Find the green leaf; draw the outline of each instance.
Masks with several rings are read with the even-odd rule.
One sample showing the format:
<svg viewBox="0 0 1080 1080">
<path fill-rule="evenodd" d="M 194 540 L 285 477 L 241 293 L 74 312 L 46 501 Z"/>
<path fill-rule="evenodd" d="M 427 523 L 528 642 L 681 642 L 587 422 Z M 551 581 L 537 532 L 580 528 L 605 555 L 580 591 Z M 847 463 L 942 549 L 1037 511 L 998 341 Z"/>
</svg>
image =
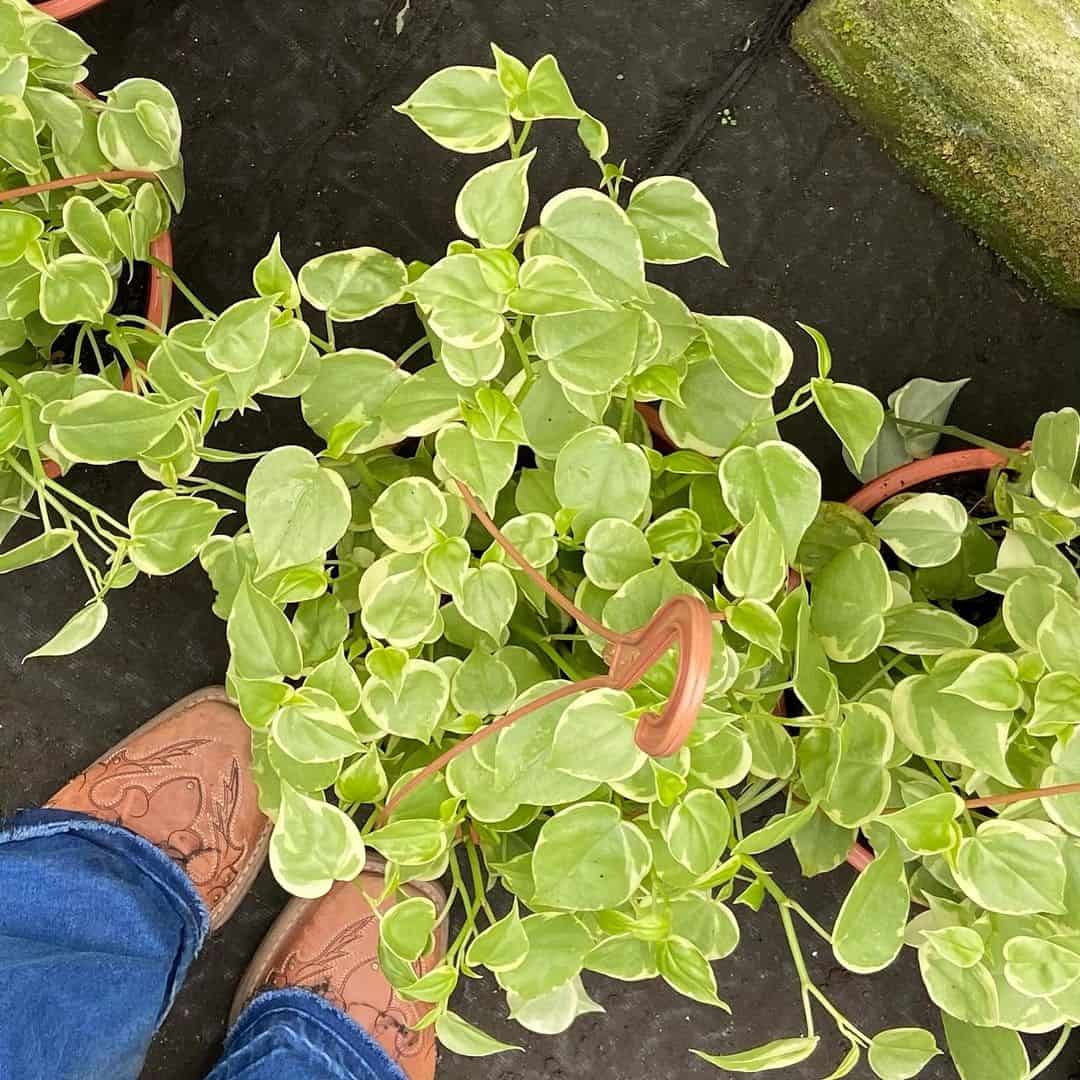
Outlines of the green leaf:
<svg viewBox="0 0 1080 1080">
<path fill-rule="evenodd" d="M 486 263 L 477 255 L 461 253 L 447 256 L 428 269 L 411 287 L 412 293 L 425 315 L 432 330 L 442 341 L 463 349 L 477 349 L 500 340 L 506 326 L 502 314 L 506 307 L 507 291 L 492 286 Z"/>
<path fill-rule="evenodd" d="M 447 506 L 443 493 L 424 477 L 406 477 L 394 482 L 381 493 L 371 509 L 371 522 L 376 535 L 393 550 L 404 552 L 420 552 L 426 550 L 435 538 L 434 530 L 442 526 L 447 518 Z"/>
<path fill-rule="evenodd" d="M 431 862 L 448 849 L 449 841 L 445 826 L 440 822 L 424 819 L 396 821 L 373 831 L 367 837 L 367 843 L 391 862 L 403 865 L 421 865 Z"/>
<path fill-rule="evenodd" d="M 819 1036 L 780 1039 L 755 1048 L 727 1055 L 711 1055 L 695 1049 L 690 1052 L 718 1068 L 737 1073 L 755 1073 L 785 1068 L 806 1060 L 816 1049 L 820 1041 Z"/>
<path fill-rule="evenodd" d="M 944 1012 L 942 1018 L 949 1050 L 961 1080 L 1024 1080 L 1029 1074 L 1030 1064 L 1027 1052 L 1017 1032 L 998 1027 L 987 1028 L 966 1023 Z"/>
<path fill-rule="evenodd" d="M 188 407 L 185 403 L 164 405 L 132 393 L 112 389 L 89 391 L 63 403 L 51 416 L 50 441 L 69 460 L 103 465 L 137 458 L 167 434 Z"/>
<path fill-rule="evenodd" d="M 920 971 L 930 997 L 945 1013 L 981 1027 L 994 1027 L 999 1021 L 998 996 L 994 980 L 984 963 L 980 962 L 966 969 L 950 963 L 932 948 L 919 948 Z"/>
<path fill-rule="evenodd" d="M 529 941 L 522 924 L 516 900 L 514 906 L 506 917 L 491 925 L 476 937 L 469 946 L 466 959 L 470 967 L 483 966 L 495 972 L 502 972 L 514 970 L 523 964 L 529 951 Z"/>
<path fill-rule="evenodd" d="M 76 652 L 88 645 L 96 639 L 104 628 L 108 617 L 108 608 L 102 600 L 93 600 L 78 612 L 46 643 L 27 655 L 24 660 L 39 657 L 67 656 Z"/>
<path fill-rule="evenodd" d="M 529 69 L 522 61 L 501 49 L 496 43 L 491 43 L 491 48 L 495 61 L 497 78 L 507 98 L 513 100 L 525 91 L 528 79 Z"/>
<path fill-rule="evenodd" d="M 551 373 L 565 389 L 588 395 L 608 394 L 638 366 L 646 365 L 661 347 L 659 325 L 645 312 L 623 307 L 612 310 L 592 310 L 576 311 L 566 314 L 537 316 L 533 326 L 534 343 L 538 354 L 547 361 Z"/>
<path fill-rule="evenodd" d="M 408 275 L 404 263 L 399 259 L 373 247 L 360 248 L 331 252 L 308 261 L 301 269 L 299 275 L 299 289 L 304 298 L 317 309 L 325 312 L 333 319 L 348 321 L 361 320 L 400 300 L 408 283 Z"/>
<path fill-rule="evenodd" d="M 312 668 L 332 658 L 345 641 L 349 631 L 349 616 L 343 604 L 333 594 L 325 594 L 316 598 L 306 600 L 299 603 L 294 614 L 292 624 L 303 655 L 305 668 Z"/>
<path fill-rule="evenodd" d="M 418 565 L 412 569 L 385 577 L 362 606 L 361 619 L 365 630 L 373 637 L 402 648 L 412 648 L 426 637 L 436 620 L 439 603 L 439 595 L 429 581 L 422 567 Z"/>
<path fill-rule="evenodd" d="M 473 650 L 454 674 L 451 686 L 451 700 L 459 713 L 472 713 L 478 716 L 501 715 L 508 710 L 518 693 L 512 672 L 504 663 L 491 654 L 481 650 Z"/>
<path fill-rule="evenodd" d="M 841 707 L 842 722 L 836 736 L 830 738 L 829 781 L 824 791 L 812 792 L 822 799 L 823 810 L 838 824 L 849 827 L 860 826 L 877 816 L 885 806 L 891 790 L 891 781 L 886 767 L 893 755 L 894 739 L 889 716 L 884 710 L 866 702 L 852 702 Z"/>
<path fill-rule="evenodd" d="M 364 843 L 354 822 L 341 811 L 319 799 L 308 797 L 283 782 L 281 786 L 281 801 L 270 845 L 270 864 L 278 884 L 294 895 L 312 899 L 327 894 L 335 880 L 352 881 L 363 869 L 366 857 Z"/>
<path fill-rule="evenodd" d="M 775 815 L 761 828 L 747 835 L 733 847 L 732 852 L 737 855 L 745 854 L 754 855 L 773 849 L 792 837 L 810 822 L 816 808 L 812 802 L 794 812 Z"/>
<path fill-rule="evenodd" d="M 770 399 L 750 395 L 739 389 L 710 357 L 690 364 L 680 388 L 685 407 L 665 400 L 660 406 L 660 416 L 665 430 L 677 445 L 713 456 L 722 454 L 743 438 L 748 426 L 754 425 L 744 439 L 750 444 L 778 436 L 775 423 L 771 421 L 772 403 Z"/>
<path fill-rule="evenodd" d="M 303 667 L 301 651 L 289 621 L 277 606 L 246 577 L 238 590 L 227 622 L 227 638 L 232 651 L 235 670 L 241 677 L 252 679 L 275 678 L 281 675 L 294 677 L 299 675 Z"/>
<path fill-rule="evenodd" d="M 688 508 L 678 507 L 656 518 L 647 528 L 645 534 L 652 553 L 657 558 L 668 558 L 675 562 L 684 562 L 693 558 L 701 548 L 703 541 L 701 520 L 696 512 Z"/>
<path fill-rule="evenodd" d="M 170 91 L 158 82 L 143 78 L 131 78 L 123 81 L 105 93 L 106 105 L 98 120 L 97 134 L 101 150 L 117 169 L 162 171 L 176 165 L 180 157 L 181 123 L 179 109 Z"/>
<path fill-rule="evenodd" d="M 778 659 L 782 659 L 783 649 L 783 628 L 780 620 L 775 611 L 762 601 L 745 597 L 728 609 L 726 621 L 731 630 L 753 644 L 763 649 Z"/>
<path fill-rule="evenodd" d="M 364 754 L 357 758 L 340 774 L 335 784 L 335 793 L 340 801 L 362 804 L 371 804 L 381 800 L 386 796 L 388 789 L 388 781 L 376 746 L 371 746 Z"/>
<path fill-rule="evenodd" d="M 954 872 L 957 882 L 966 895 L 988 910 L 1015 915 L 1062 912 L 1066 877 L 1065 863 L 1054 840 L 1029 826 L 1016 821 L 990 820 L 980 825 L 974 837 L 965 837 L 961 842 Z"/>
<path fill-rule="evenodd" d="M 359 738 L 335 700 L 325 692 L 309 688 L 292 693 L 275 713 L 271 726 L 272 738 L 284 752 L 297 761 L 307 763 L 335 761 L 362 748 Z"/>
<path fill-rule="evenodd" d="M 774 392 L 788 377 L 794 359 L 790 345 L 778 331 L 760 320 L 747 316 L 728 316 L 696 315 L 697 321 L 703 331 L 711 353 L 722 371 L 744 393 L 757 398 L 770 398 Z"/>
<path fill-rule="evenodd" d="M 977 628 L 954 613 L 921 603 L 894 608 L 885 613 L 885 631 L 882 644 L 906 653 L 917 655 L 939 655 L 958 648 L 968 648 L 975 644 L 978 634 Z"/>
<path fill-rule="evenodd" d="M 746 597 L 763 601 L 770 601 L 783 586 L 787 578 L 787 565 L 781 536 L 769 521 L 767 509 L 763 506 L 757 509 L 750 521 L 739 533 L 724 559 L 723 574 L 725 586 L 732 595 L 738 598 Z"/>
<path fill-rule="evenodd" d="M 1039 653 L 1051 671 L 1064 671 L 1080 677 L 1080 607 L 1063 592 L 1057 590 L 1050 612 L 1039 626 L 1036 635 Z"/>
<path fill-rule="evenodd" d="M 577 119 L 580 111 L 573 98 L 554 56 L 547 54 L 539 59 L 528 73 L 524 92 L 513 101 L 513 115 L 518 120 L 563 119 Z"/>
<path fill-rule="evenodd" d="M 339 474 L 321 466 L 310 451 L 296 446 L 282 446 L 268 453 L 255 465 L 247 484 L 247 513 L 261 574 L 320 560 L 343 536 L 351 520 L 352 508 L 348 489 Z"/>
<path fill-rule="evenodd" d="M 1005 757 L 1010 734 L 1011 714 L 983 708 L 959 696 L 941 693 L 959 672 L 963 657 L 961 653 L 960 658 L 950 663 L 941 662 L 930 675 L 909 677 L 899 683 L 893 693 L 892 714 L 896 735 L 913 753 L 940 760 L 952 761 L 982 769 L 1009 786 L 1016 786 Z"/>
<path fill-rule="evenodd" d="M 580 973 L 585 956 L 593 946 L 593 938 L 582 922 L 572 915 L 547 913 L 532 915 L 522 920 L 521 926 L 528 941 L 526 960 L 512 970 L 497 972 L 498 981 L 502 987 L 526 1000 L 537 998 L 559 987 Z"/>
<path fill-rule="evenodd" d="M 597 689 L 581 695 L 568 706 L 558 722 L 550 755 L 550 765 L 571 775 L 598 783 L 629 778 L 642 767 L 646 759 L 634 740 L 635 721 L 630 715 L 635 708 L 633 700 L 626 692 L 608 689 Z M 604 745 L 604 753 L 598 756 L 594 751 L 597 745 Z"/>
<path fill-rule="evenodd" d="M 17 172 L 29 175 L 39 172 L 42 167 L 41 155 L 37 144 L 36 127 L 33 116 L 23 101 L 19 97 L 9 94 L 0 95 L 0 159 L 11 165 Z"/>
<path fill-rule="evenodd" d="M 680 937 L 672 937 L 658 944 L 656 956 L 658 972 L 665 982 L 679 993 L 692 999 L 730 1012 L 729 1006 L 717 996 L 716 978 L 711 966 L 696 946 Z"/>
<path fill-rule="evenodd" d="M 141 572 L 153 575 L 165 575 L 174 573 L 193 560 L 213 532 L 216 525 L 227 513 L 210 500 L 195 497 L 175 495 L 165 491 L 146 492 L 132 505 L 128 518 L 131 535 L 130 559 Z"/>
<path fill-rule="evenodd" d="M 578 136 L 586 151 L 593 160 L 602 165 L 609 148 L 609 136 L 607 128 L 603 123 L 588 113 L 582 112 L 577 127 Z"/>
<path fill-rule="evenodd" d="M 435 904 L 427 897 L 410 897 L 398 902 L 383 915 L 380 922 L 380 941 L 397 956 L 410 963 L 416 962 L 428 951 L 437 916 Z"/>
<path fill-rule="evenodd" d="M 802 537 L 815 518 L 820 501 L 821 481 L 817 470 L 797 448 L 779 441 L 770 441 L 755 447 L 739 446 L 723 458 L 719 473 L 725 501 L 741 524 L 746 525 L 752 520 L 759 507 L 783 541 L 785 557 L 789 563 L 795 559 Z"/>
<path fill-rule="evenodd" d="M 653 560 L 648 541 L 639 528 L 620 518 L 603 518 L 592 525 L 585 536 L 583 566 L 588 579 L 601 589 L 617 590 L 634 575 L 653 566 Z"/>
<path fill-rule="evenodd" d="M 652 858 L 648 844 L 635 826 L 623 820 L 618 810 L 609 804 L 583 803 L 561 811 L 546 822 L 540 832 L 533 854 L 533 870 L 536 902 L 547 907 L 594 911 L 619 907 L 633 895 L 651 866 Z"/>
<path fill-rule="evenodd" d="M 438 463 L 448 475 L 465 484 L 489 511 L 493 512 L 496 498 L 512 477 L 518 450 L 514 444 L 481 438 L 461 425 L 454 424 L 441 428 L 436 437 L 435 444 Z"/>
<path fill-rule="evenodd" d="M 512 136 L 512 128 L 506 97 L 496 72 L 490 69 L 464 66 L 453 66 L 442 70 L 429 77 L 406 101 L 394 108 L 408 117 L 432 139 L 446 148 L 461 153 L 483 153 L 500 147 Z"/>
<path fill-rule="evenodd" d="M 54 528 L 26 542 L 0 554 L 0 574 L 16 571 L 52 558 L 66 550 L 77 538 L 77 532 L 68 529 Z"/>
<path fill-rule="evenodd" d="M 529 198 L 527 174 L 536 150 L 525 155 L 489 166 L 473 175 L 462 188 L 455 204 L 455 216 L 459 227 L 465 235 L 477 239 L 484 247 L 500 248 L 512 246 L 516 240 L 527 210 Z"/>
<path fill-rule="evenodd" d="M 646 180 L 634 186 L 626 212 L 641 237 L 644 257 L 648 262 L 664 264 L 685 262 L 701 257 L 710 257 L 723 266 L 727 265 L 719 247 L 716 217 L 711 205 L 695 184 L 685 178 L 674 176 L 658 176 Z"/>
<path fill-rule="evenodd" d="M 1034 710 L 1027 723 L 1028 730 L 1035 735 L 1055 735 L 1067 732 L 1070 728 L 1080 725 L 1080 678 L 1068 672 L 1051 672 L 1040 679 L 1035 694 Z"/>
<path fill-rule="evenodd" d="M 918 854 L 929 855 L 952 849 L 959 842 L 959 834 L 954 823 L 964 807 L 959 795 L 945 792 L 921 800 L 895 812 L 883 815 L 880 819 L 881 823 L 893 831 L 910 850 Z"/>
<path fill-rule="evenodd" d="M 484 1057 L 508 1051 L 524 1051 L 521 1047 L 500 1042 L 466 1021 L 452 1012 L 448 1011 L 439 1016 L 435 1023 L 435 1030 L 440 1044 L 452 1053 L 467 1057 Z"/>
<path fill-rule="evenodd" d="M 978 657 L 965 668 L 950 685 L 943 688 L 943 693 L 955 694 L 987 709 L 1011 712 L 1021 707 L 1024 697 L 1015 661 L 1003 654 L 989 653 Z"/>
<path fill-rule="evenodd" d="M 731 832 L 731 815 L 724 800 L 713 791 L 698 789 L 690 792 L 672 808 L 663 829 L 664 837 L 674 858 L 694 874 L 703 875 L 713 868 L 726 847 Z"/>
<path fill-rule="evenodd" d="M 312 379 L 300 396 L 304 418 L 308 425 L 327 441 L 345 425 L 355 425 L 356 430 L 344 448 L 347 452 L 359 453 L 398 441 L 399 435 L 389 429 L 382 414 L 382 408 L 394 389 L 408 378 L 388 357 L 374 351 L 358 349 L 345 349 L 322 356 Z"/>
<path fill-rule="evenodd" d="M 77 195 L 65 201 L 62 213 L 64 227 L 75 246 L 86 255 L 104 261 L 110 260 L 115 252 L 111 234 L 106 217 L 93 202 L 84 196 Z"/>
<path fill-rule="evenodd" d="M 528 1030 L 545 1035 L 557 1035 L 567 1030 L 579 1016 L 604 1011 L 586 992 L 580 977 L 575 976 L 553 990 L 537 998 L 525 998 L 513 991 L 507 991 L 507 1001 L 510 1011 L 510 1017 Z"/>
<path fill-rule="evenodd" d="M 0 266 L 7 267 L 19 262 L 32 244 L 41 236 L 44 228 L 43 222 L 35 215 L 12 209 L 2 208 L 0 212 Z M 89 202 L 80 196 L 65 203 L 64 216 L 66 225 L 69 206 L 79 198 L 84 202 Z"/>
<path fill-rule="evenodd" d="M 403 681 L 396 693 L 394 688 L 380 677 L 372 677 L 363 686 L 363 702 L 365 713 L 376 727 L 388 733 L 425 742 L 429 741 L 449 702 L 450 682 L 448 675 L 441 667 L 428 661 L 415 659 L 405 665 Z"/>
<path fill-rule="evenodd" d="M 648 301 L 648 294 L 645 287 L 644 262 L 640 238 L 631 220 L 614 202 L 598 191 L 578 188 L 565 191 L 551 199 L 542 210 L 539 227 L 526 234 L 525 257 L 548 255 L 559 257 L 570 263 L 601 296 L 616 301 L 635 299 Z"/>
<path fill-rule="evenodd" d="M 107 267 L 100 259 L 79 253 L 60 256 L 48 263 L 41 275 L 39 301 L 41 316 L 52 325 L 65 325 L 79 322 L 100 323 L 113 304 L 116 294 L 115 282 Z"/>
<path fill-rule="evenodd" d="M 901 503 L 888 513 L 877 526 L 877 533 L 899 557 L 914 566 L 925 567 L 942 565 L 952 559 L 959 552 L 963 535 L 968 523 L 968 516 L 963 504 L 953 497 L 932 493 L 921 493 Z"/>
<path fill-rule="evenodd" d="M 517 602 L 517 586 L 510 572 L 501 565 L 491 563 L 469 569 L 463 574 L 460 594 L 455 598 L 461 615 L 474 626 L 486 633 L 493 642 L 501 642 L 503 631 L 508 624 Z"/>
<path fill-rule="evenodd" d="M 875 1075 L 882 1080 L 910 1080 L 918 1075 L 929 1061 L 941 1054 L 931 1032 L 921 1028 L 895 1028 L 882 1031 L 873 1037 L 868 1052 L 868 1062 Z"/>
<path fill-rule="evenodd" d="M 507 302 L 510 310 L 523 314 L 538 316 L 563 314 L 589 310 L 611 310 L 612 304 L 597 295 L 581 272 L 564 259 L 553 256 L 541 255 L 526 259 L 519 270 L 517 286 L 510 294 Z"/>
<path fill-rule="evenodd" d="M 1053 942 L 1033 937 L 1018 936 L 1009 939 L 1004 945 L 1005 977 L 1009 984 L 1020 993 L 1033 998 L 1047 997 L 1061 993 L 1080 980 L 1080 953 Z"/>
<path fill-rule="evenodd" d="M 281 240 L 279 232 L 275 236 L 269 251 L 254 267 L 252 278 L 254 287 L 260 296 L 268 298 L 275 304 L 285 309 L 294 309 L 300 307 L 301 297 L 296 279 L 281 253 Z"/>
<path fill-rule="evenodd" d="M 814 519 L 804 535 L 796 555 L 795 565 L 806 574 L 813 575 L 841 551 L 864 542 L 877 548 L 879 542 L 873 526 L 864 515 L 841 503 L 822 501 Z"/>
<path fill-rule="evenodd" d="M 924 458 L 933 453 L 941 434 L 934 432 L 921 432 L 904 426 L 899 422 L 905 419 L 939 427 L 945 423 L 952 404 L 959 392 L 970 380 L 966 378 L 951 382 L 944 382 L 927 378 L 920 377 L 911 380 L 888 397 L 888 404 L 898 422 L 898 429 L 910 457 Z"/>
<path fill-rule="evenodd" d="M 651 475 L 647 459 L 639 446 L 622 443 L 614 429 L 594 426 L 570 439 L 560 452 L 556 462 L 554 482 L 556 496 L 562 506 L 578 511 L 574 527 L 583 531 L 602 518 L 636 519 L 644 509 L 649 497 Z"/>
<path fill-rule="evenodd" d="M 910 905 L 910 893 L 900 847 L 894 843 L 883 852 L 879 852 L 871 864 L 857 879 L 844 901 L 834 928 L 833 945 L 835 957 L 846 968 L 859 974 L 866 974 L 886 968 L 897 956 L 903 944 L 905 927 Z"/>
<path fill-rule="evenodd" d="M 884 615 L 892 602 L 892 588 L 886 565 L 876 548 L 868 544 L 861 543 L 844 549 L 819 571 L 813 583 L 811 610 L 811 627 L 830 658 L 845 663 L 857 662 L 873 654 L 880 644 L 885 632 Z"/>
<path fill-rule="evenodd" d="M 884 409 L 879 399 L 869 391 L 854 385 L 834 382 L 824 378 L 811 379 L 811 391 L 815 402 L 822 416 L 838 436 L 854 462 L 856 470 L 860 469 L 868 451 L 877 438 L 884 421 Z"/>
</svg>

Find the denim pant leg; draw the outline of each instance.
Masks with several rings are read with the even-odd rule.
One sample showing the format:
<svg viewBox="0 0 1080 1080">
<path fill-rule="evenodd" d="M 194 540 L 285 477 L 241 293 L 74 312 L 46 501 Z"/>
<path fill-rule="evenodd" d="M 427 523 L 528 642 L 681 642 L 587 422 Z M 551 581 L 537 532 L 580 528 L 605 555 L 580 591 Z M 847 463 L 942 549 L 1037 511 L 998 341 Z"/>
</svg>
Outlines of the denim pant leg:
<svg viewBox="0 0 1080 1080">
<path fill-rule="evenodd" d="M 25 1080 L 135 1080 L 141 1070 L 149 1042 L 168 1011 L 192 961 L 208 931 L 208 911 L 187 875 L 152 844 L 128 831 L 79 814 L 56 810 L 24 811 L 0 828 L 0 1076 Z"/>
<path fill-rule="evenodd" d="M 361 1027 L 318 995 L 305 990 L 287 989 L 267 992 L 256 997 L 243 1012 L 227 1038 L 224 1055 L 207 1080 L 406 1080 L 402 1071 Z"/>
</svg>

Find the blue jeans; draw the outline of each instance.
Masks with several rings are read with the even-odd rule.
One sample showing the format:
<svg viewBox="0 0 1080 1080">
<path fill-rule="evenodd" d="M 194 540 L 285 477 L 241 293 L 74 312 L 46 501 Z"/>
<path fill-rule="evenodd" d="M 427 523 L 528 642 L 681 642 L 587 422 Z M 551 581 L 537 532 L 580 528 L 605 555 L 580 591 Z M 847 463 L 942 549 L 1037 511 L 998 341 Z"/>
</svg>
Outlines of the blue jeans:
<svg viewBox="0 0 1080 1080">
<path fill-rule="evenodd" d="M 165 1017 L 209 929 L 208 911 L 186 874 L 153 845 L 133 833 L 79 814 L 49 809 L 22 812 L 0 830 L 0 1077 L 16 1080 L 136 1080 L 151 1039 Z M 268 992 L 253 999 L 227 1037 L 223 1057 L 207 1080 L 406 1080 L 400 1069 L 358 1025 L 319 996 L 301 989 Z"/>
</svg>

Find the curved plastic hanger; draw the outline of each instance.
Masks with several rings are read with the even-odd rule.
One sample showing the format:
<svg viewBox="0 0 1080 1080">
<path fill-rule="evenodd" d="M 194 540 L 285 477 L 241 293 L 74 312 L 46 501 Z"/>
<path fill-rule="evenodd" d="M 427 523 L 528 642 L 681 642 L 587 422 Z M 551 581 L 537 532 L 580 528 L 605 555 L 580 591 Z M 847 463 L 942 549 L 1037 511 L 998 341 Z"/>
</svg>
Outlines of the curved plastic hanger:
<svg viewBox="0 0 1080 1080">
<path fill-rule="evenodd" d="M 474 516 L 519 568 L 558 606 L 580 625 L 608 642 L 603 657 L 609 668 L 608 673 L 560 687 L 499 718 L 460 741 L 418 773 L 383 807 L 382 816 L 387 818 L 398 803 L 419 786 L 473 746 L 554 701 L 595 688 L 630 689 L 675 644 L 678 648 L 678 665 L 673 689 L 662 712 L 646 712 L 639 718 L 634 739 L 641 750 L 652 757 L 667 757 L 677 752 L 687 741 L 704 699 L 711 664 L 713 640 L 712 622 L 723 619 L 723 614 L 711 612 L 699 596 L 679 595 L 666 602 L 645 626 L 629 633 L 614 631 L 576 606 L 542 575 L 502 533 L 467 486 L 457 480 L 457 488 Z"/>
</svg>

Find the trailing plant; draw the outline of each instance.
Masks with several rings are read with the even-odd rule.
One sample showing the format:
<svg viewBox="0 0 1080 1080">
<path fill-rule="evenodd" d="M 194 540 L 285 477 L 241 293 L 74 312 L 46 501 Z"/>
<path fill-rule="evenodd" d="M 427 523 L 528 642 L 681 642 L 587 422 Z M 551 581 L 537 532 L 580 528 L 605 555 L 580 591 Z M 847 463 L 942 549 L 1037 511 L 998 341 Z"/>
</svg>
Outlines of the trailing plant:
<svg viewBox="0 0 1080 1080">
<path fill-rule="evenodd" d="M 552 56 L 528 66 L 494 46 L 494 67 L 439 71 L 398 108 L 441 145 L 460 153 L 509 152 L 468 179 L 453 209 L 461 234 L 431 266 L 366 246 L 317 256 L 293 274 L 277 240 L 253 271 L 253 294 L 215 315 L 176 279 L 201 316 L 152 339 L 145 372 L 128 363 L 138 394 L 81 385 L 54 407 L 16 379 L 0 411 L 7 466 L 45 525 L 36 550 L 96 536 L 110 557 L 105 571 L 83 556 L 96 598 L 76 619 L 99 631 L 106 588 L 138 572 L 167 572 L 197 556 L 211 579 L 232 652 L 227 685 L 250 727 L 261 806 L 275 821 L 270 863 L 288 891 L 313 898 L 360 873 L 370 849 L 386 860 L 380 963 L 401 994 L 435 1005 L 427 1019 L 448 1049 L 476 1056 L 510 1049 L 456 1015 L 450 1003 L 458 982 L 488 969 L 505 991 L 510 1015 L 531 1031 L 556 1033 L 595 1009 L 580 976 L 589 970 L 627 981 L 660 977 L 686 996 L 723 1009 L 711 963 L 733 953 L 740 933 L 730 905 L 775 908 L 792 953 L 806 1028 L 762 1047 L 701 1057 L 732 1073 L 796 1065 L 817 1051 L 823 1014 L 850 1043 L 832 1077 L 849 1075 L 863 1059 L 884 1080 L 914 1076 L 941 1050 L 921 1028 L 865 1033 L 809 978 L 799 933 L 822 936 L 851 971 L 877 971 L 914 946 L 962 1077 L 1021 1078 L 1029 1068 L 1019 1032 L 1067 1030 L 1077 1019 L 1080 943 L 1080 795 L 1039 791 L 1080 781 L 1072 703 L 1080 590 L 1071 546 L 1080 512 L 1076 472 L 1080 417 L 1071 409 L 1040 419 L 1029 451 L 989 446 L 993 469 L 987 495 L 965 503 L 938 491 L 899 495 L 871 520 L 854 508 L 823 501 L 816 467 L 779 433 L 786 418 L 815 407 L 839 437 L 857 472 L 931 454 L 956 387 L 915 379 L 882 405 L 869 391 L 833 379 L 828 343 L 810 326 L 818 373 L 777 408 L 773 399 L 792 374 L 793 349 L 778 331 L 749 316 L 700 314 L 646 276 L 647 266 L 706 258 L 723 266 L 716 217 L 706 197 L 685 177 L 632 178 L 608 157 L 607 129 L 578 106 Z M 325 451 L 283 445 L 258 455 L 243 494 L 199 475 L 231 455 L 206 444 L 214 423 L 268 395 L 296 398 Z M 163 486 L 137 502 L 126 524 L 108 517 L 41 473 L 40 455 L 55 449 L 69 462 L 136 461 Z M 832 932 L 789 897 L 757 857 L 790 841 L 808 875 L 839 867 L 860 837 L 872 847 Z M 553 196 L 528 228 L 533 123 L 572 120 L 599 182 Z M 418 338 L 396 356 L 335 345 L 337 328 L 397 304 L 414 308 Z M 414 966 L 453 911 L 459 928 L 444 961 L 420 978 Z M 242 502 L 247 520 L 234 535 L 212 535 L 219 513 L 209 491 Z M 450 876 L 446 908 L 401 892 L 403 884 Z M 788 808 L 755 829 L 753 811 L 783 795 Z M 82 628 L 62 639 L 66 650 L 94 636 Z M 312 333 L 302 303 L 326 322 Z"/>
<path fill-rule="evenodd" d="M 93 330 L 112 331 L 120 318 L 111 314 L 120 275 L 148 259 L 150 242 L 168 227 L 173 202 L 178 209 L 183 198 L 179 111 L 170 92 L 156 80 L 128 78 L 98 99 L 82 85 L 93 50 L 76 34 L 22 0 L 4 0 L 0 7 L 0 230 L 0 354 L 8 371 L 22 372 L 46 362 L 62 329 L 73 325 L 79 331 L 70 349 L 75 367 L 92 348 L 102 369 L 105 365 Z"/>
</svg>

